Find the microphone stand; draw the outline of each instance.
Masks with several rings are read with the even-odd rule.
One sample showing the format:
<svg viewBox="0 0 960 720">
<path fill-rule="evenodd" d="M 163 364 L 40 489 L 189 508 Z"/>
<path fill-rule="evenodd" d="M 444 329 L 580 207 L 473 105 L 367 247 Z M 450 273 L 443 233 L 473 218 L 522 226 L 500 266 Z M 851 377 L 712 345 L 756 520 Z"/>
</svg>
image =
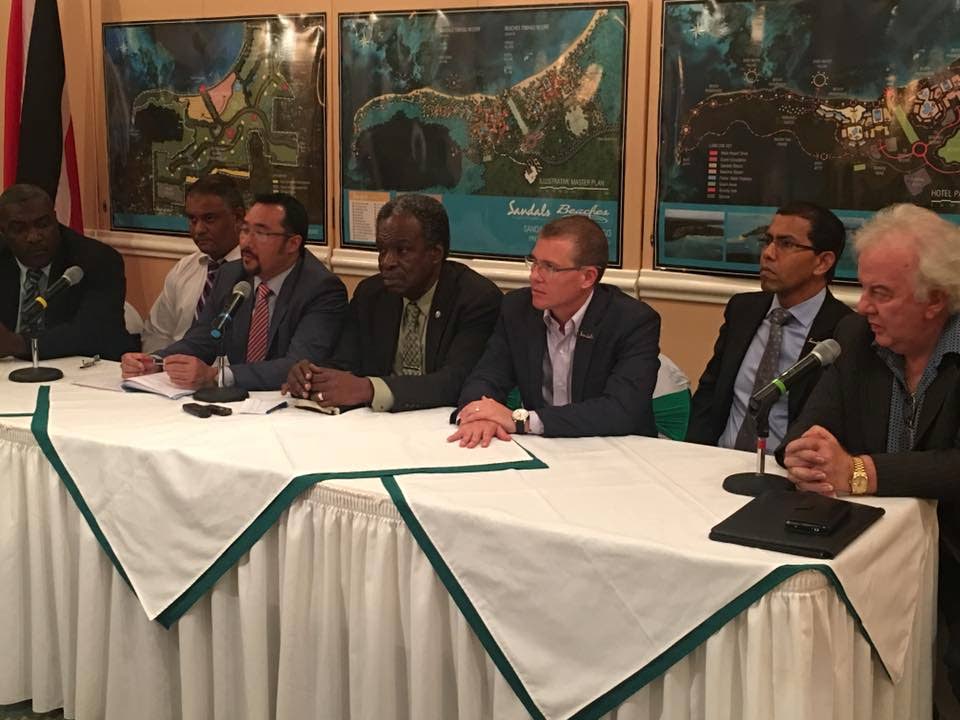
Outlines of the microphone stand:
<svg viewBox="0 0 960 720">
<path fill-rule="evenodd" d="M 752 402 L 750 410 L 754 417 L 757 430 L 757 468 L 755 472 L 736 473 L 729 476 L 723 481 L 723 488 L 730 493 L 751 496 L 757 496 L 769 490 L 795 490 L 794 484 L 782 476 L 765 472 L 766 448 L 767 439 L 769 435 L 769 414 L 772 407 L 781 396 L 778 394 L 758 403 L 755 409 Z"/>
<path fill-rule="evenodd" d="M 192 396 L 194 400 L 211 403 L 226 403 L 243 401 L 249 397 L 248 391 L 238 387 L 229 387 L 225 385 L 226 352 L 225 347 L 225 332 L 220 332 L 218 338 L 218 355 L 216 360 L 217 372 L 217 386 L 198 389 Z"/>
<path fill-rule="evenodd" d="M 56 368 L 39 366 L 38 353 L 38 345 L 39 321 L 43 314 L 37 313 L 26 330 L 26 334 L 30 340 L 32 363 L 31 367 L 17 369 L 9 373 L 8 378 L 11 382 L 30 383 L 50 382 L 63 378 L 63 372 Z"/>
</svg>

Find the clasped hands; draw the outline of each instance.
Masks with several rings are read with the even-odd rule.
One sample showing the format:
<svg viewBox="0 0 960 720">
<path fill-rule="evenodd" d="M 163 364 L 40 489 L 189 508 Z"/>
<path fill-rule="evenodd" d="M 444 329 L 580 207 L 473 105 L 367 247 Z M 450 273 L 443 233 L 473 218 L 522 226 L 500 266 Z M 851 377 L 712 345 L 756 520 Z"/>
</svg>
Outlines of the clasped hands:
<svg viewBox="0 0 960 720">
<path fill-rule="evenodd" d="M 349 372 L 318 366 L 307 360 L 301 360 L 290 369 L 286 381 L 281 388 L 281 392 L 296 397 L 313 400 L 323 407 L 349 407 L 370 405 L 373 399 L 373 386 L 369 378 L 357 376 Z"/>
<path fill-rule="evenodd" d="M 474 448 L 478 445 L 487 448 L 494 437 L 506 441 L 511 439 L 511 434 L 516 427 L 511 411 L 505 406 L 493 399 L 484 396 L 479 400 L 470 402 L 462 408 L 458 416 L 458 429 L 447 438 L 448 442 L 459 441 L 460 447 Z"/>
<path fill-rule="evenodd" d="M 121 371 L 124 379 L 136 376 L 166 371 L 172 383 L 178 387 L 188 389 L 197 389 L 216 384 L 217 368 L 206 364 L 200 359 L 193 356 L 182 354 L 176 354 L 168 356 L 163 359 L 162 365 L 157 363 L 153 355 L 135 352 L 124 354 L 121 358 Z"/>
<path fill-rule="evenodd" d="M 848 493 L 853 470 L 853 459 L 830 432 L 821 426 L 815 425 L 810 428 L 800 437 L 789 443 L 785 449 L 784 464 L 788 471 L 788 477 L 796 486 L 798 490 L 814 492 L 829 495 L 839 492 Z M 863 456 L 864 461 L 869 467 L 868 474 L 874 468 L 870 456 Z"/>
</svg>

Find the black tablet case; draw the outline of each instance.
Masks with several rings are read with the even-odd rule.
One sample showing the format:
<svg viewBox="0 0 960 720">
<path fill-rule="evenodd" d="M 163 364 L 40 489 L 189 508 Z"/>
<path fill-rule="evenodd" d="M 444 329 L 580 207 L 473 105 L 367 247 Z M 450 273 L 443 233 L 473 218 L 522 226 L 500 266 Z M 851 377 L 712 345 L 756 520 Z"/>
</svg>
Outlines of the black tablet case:
<svg viewBox="0 0 960 720">
<path fill-rule="evenodd" d="M 851 502 L 850 512 L 845 521 L 829 535 L 806 534 L 787 530 L 784 523 L 796 506 L 805 501 L 806 493 L 792 491 L 772 490 L 753 499 L 743 507 L 722 521 L 710 531 L 709 539 L 809 557 L 832 559 L 884 514 L 885 509 Z"/>
</svg>

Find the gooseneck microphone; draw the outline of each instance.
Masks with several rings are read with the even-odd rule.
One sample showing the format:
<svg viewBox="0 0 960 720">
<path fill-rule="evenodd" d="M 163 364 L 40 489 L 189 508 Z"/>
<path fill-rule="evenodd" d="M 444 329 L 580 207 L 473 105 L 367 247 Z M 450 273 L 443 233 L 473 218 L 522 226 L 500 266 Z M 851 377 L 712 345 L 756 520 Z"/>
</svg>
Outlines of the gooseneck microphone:
<svg viewBox="0 0 960 720">
<path fill-rule="evenodd" d="M 82 280 L 84 273 L 81 267 L 74 265 L 66 269 L 61 277 L 48 287 L 45 292 L 37 296 L 31 301 L 29 308 L 25 310 L 27 316 L 31 321 L 46 309 L 51 299 L 67 288 L 77 284 Z"/>
<path fill-rule="evenodd" d="M 754 394 L 749 400 L 749 412 L 754 415 L 771 406 L 799 380 L 814 371 L 832 364 L 841 355 L 841 347 L 835 339 L 826 339 L 816 344 L 813 350 Z"/>
<path fill-rule="evenodd" d="M 225 308 L 217 317 L 214 325 L 211 330 L 211 336 L 216 339 L 222 338 L 224 328 L 232 319 L 233 315 L 237 309 L 250 294 L 252 290 L 251 284 L 247 281 L 240 281 L 234 285 L 232 294 Z"/>
</svg>

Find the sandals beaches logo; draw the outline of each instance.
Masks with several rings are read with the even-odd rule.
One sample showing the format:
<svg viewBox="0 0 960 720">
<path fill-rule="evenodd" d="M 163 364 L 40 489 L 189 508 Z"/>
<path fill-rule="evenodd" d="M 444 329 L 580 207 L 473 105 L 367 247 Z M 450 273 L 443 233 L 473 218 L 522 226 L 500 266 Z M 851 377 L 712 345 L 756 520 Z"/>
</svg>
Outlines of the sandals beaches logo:
<svg viewBox="0 0 960 720">
<path fill-rule="evenodd" d="M 568 203 L 561 203 L 553 212 L 546 201 L 533 201 L 528 205 L 522 205 L 511 199 L 508 203 L 507 216 L 549 218 L 555 215 L 559 216 L 576 215 L 585 215 L 601 225 L 608 223 L 610 212 L 600 207 L 595 203 L 587 207 L 572 205 Z"/>
</svg>

